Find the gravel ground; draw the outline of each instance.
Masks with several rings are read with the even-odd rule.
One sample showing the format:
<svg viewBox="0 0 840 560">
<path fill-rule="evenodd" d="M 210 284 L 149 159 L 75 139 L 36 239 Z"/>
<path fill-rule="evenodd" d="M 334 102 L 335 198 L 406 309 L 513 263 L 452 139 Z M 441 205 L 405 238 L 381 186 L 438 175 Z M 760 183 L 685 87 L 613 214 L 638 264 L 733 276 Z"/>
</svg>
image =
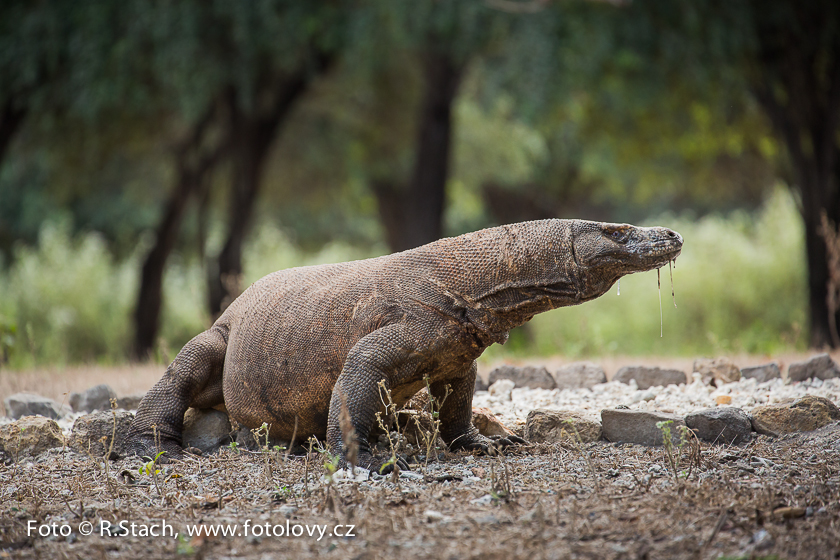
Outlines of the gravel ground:
<svg viewBox="0 0 840 560">
<path fill-rule="evenodd" d="M 835 403 L 840 403 L 840 378 L 824 380 L 812 379 L 800 383 L 786 384 L 784 380 L 779 378 L 758 384 L 754 379 L 743 379 L 737 382 L 726 384 L 719 388 L 704 384 L 697 378 L 690 384 L 655 387 L 639 391 L 634 384 L 615 382 L 596 385 L 592 389 L 556 390 L 514 388 L 511 392 L 494 395 L 486 391 L 477 392 L 472 405 L 491 409 L 503 422 L 512 427 L 524 425 L 529 411 L 539 408 L 568 409 L 588 413 L 597 418 L 602 409 L 625 405 L 632 409 L 674 413 L 684 415 L 697 410 L 716 407 L 715 398 L 721 395 L 731 396 L 731 405 L 749 412 L 755 405 L 776 403 L 788 399 L 801 397 L 807 394 L 826 397 Z"/>
<path fill-rule="evenodd" d="M 139 459 L 110 462 L 53 449 L 35 460 L 0 467 L 0 557 L 31 558 L 291 558 L 308 557 L 343 558 L 656 558 L 683 559 L 738 557 L 819 559 L 840 557 L 840 474 L 837 458 L 840 447 L 840 427 L 833 425 L 819 431 L 775 440 L 761 436 L 743 448 L 702 445 L 675 451 L 680 461 L 676 476 L 663 449 L 605 443 L 536 445 L 505 457 L 476 457 L 464 454 L 444 454 L 429 466 L 417 465 L 394 481 L 389 475 L 362 482 L 326 482 L 322 456 L 315 454 L 299 457 L 222 450 L 220 454 L 164 466 L 156 478 L 138 473 Z M 189 529 L 230 526 L 236 536 L 188 536 Z M 101 521 L 117 524 L 126 521 L 126 535 L 100 535 Z M 161 519 L 171 527 L 165 536 L 141 536 L 144 531 L 163 531 Z M 94 535 L 82 535 L 84 521 L 92 523 Z M 315 525 L 327 526 L 320 540 Z M 304 531 L 301 537 L 285 536 L 289 531 Z"/>
<path fill-rule="evenodd" d="M 154 477 L 137 457 L 109 462 L 59 449 L 0 467 L 0 558 L 355 558 L 493 558 L 694 559 L 743 558 L 817 559 L 840 557 L 840 422 L 814 432 L 774 438 L 759 436 L 741 448 L 695 442 L 667 453 L 664 448 L 612 443 L 530 445 L 500 458 L 444 453 L 395 477 L 325 477 L 325 453 L 296 456 L 222 449 L 218 454 L 162 466 Z M 639 391 L 635 387 L 611 382 L 590 390 L 558 391 L 515 389 L 508 394 L 477 393 L 474 405 L 492 408 L 511 426 L 523 422 L 529 410 L 541 407 L 578 409 L 596 415 L 601 409 L 616 406 L 683 413 L 713 406 L 719 393 L 732 396 L 732 405 L 745 408 L 808 394 L 824 396 L 840 404 L 840 383 L 836 380 L 785 385 L 780 379 L 760 384 L 746 380 L 716 389 L 698 383 Z M 232 531 L 231 535 L 206 536 L 207 529 Z M 117 531 L 118 522 L 124 520 L 126 532 Z M 82 534 L 90 522 L 94 534 Z M 61 423 L 69 430 L 72 417 Z"/>
</svg>

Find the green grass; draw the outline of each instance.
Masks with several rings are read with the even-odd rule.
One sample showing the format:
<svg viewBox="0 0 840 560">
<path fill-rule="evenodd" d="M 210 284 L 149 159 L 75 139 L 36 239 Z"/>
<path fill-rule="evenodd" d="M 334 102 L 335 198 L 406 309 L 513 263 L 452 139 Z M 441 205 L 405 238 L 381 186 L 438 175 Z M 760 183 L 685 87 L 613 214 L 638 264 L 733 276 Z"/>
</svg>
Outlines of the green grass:
<svg viewBox="0 0 840 560">
<path fill-rule="evenodd" d="M 667 267 L 662 272 L 662 307 L 664 336 L 660 338 L 660 317 L 655 271 L 623 278 L 620 297 L 615 288 L 599 299 L 581 306 L 559 309 L 536 317 L 526 328 L 513 331 L 508 345 L 489 348 L 486 357 L 563 354 L 572 357 L 618 354 L 707 355 L 731 352 L 771 353 L 805 346 L 806 283 L 802 227 L 794 203 L 786 191 L 778 191 L 755 216 L 744 213 L 707 217 L 698 221 L 665 215 L 649 222 L 674 228 L 682 234 L 686 242 L 674 273 L 677 308 L 672 305 Z M 18 247 L 14 266 L 0 271 L 0 356 L 6 355 L 7 366 L 17 369 L 36 365 L 87 362 L 113 363 L 125 361 L 131 335 L 131 315 L 137 288 L 143 245 L 128 260 L 114 262 L 104 241 L 95 233 L 71 237 L 69 224 L 49 223 L 42 228 L 38 248 Z M 187 340 L 208 326 L 203 267 L 195 260 L 186 260 L 175 254 L 171 260 L 165 277 L 161 345 L 170 359 Z M 336 242 L 315 253 L 303 253 L 279 228 L 264 224 L 257 228 L 244 253 L 245 285 L 270 272 L 287 267 L 364 258 L 377 253 Z"/>
<path fill-rule="evenodd" d="M 802 224 L 793 201 L 786 191 L 779 190 L 771 197 L 758 214 L 735 213 L 727 217 L 711 216 L 695 221 L 673 216 L 662 216 L 645 224 L 671 227 L 683 235 L 685 244 L 673 273 L 677 307 L 672 303 L 668 266 L 661 269 L 662 326 L 663 334 L 660 338 L 660 319 L 656 272 L 651 271 L 622 278 L 620 297 L 615 287 L 601 298 L 583 305 L 558 309 L 535 317 L 524 329 L 512 332 L 509 345 L 491 347 L 486 355 L 489 360 L 509 356 L 562 354 L 572 357 L 607 355 L 711 355 L 733 352 L 770 353 L 787 349 L 801 349 L 807 342 L 805 326 L 807 298 Z"/>
</svg>

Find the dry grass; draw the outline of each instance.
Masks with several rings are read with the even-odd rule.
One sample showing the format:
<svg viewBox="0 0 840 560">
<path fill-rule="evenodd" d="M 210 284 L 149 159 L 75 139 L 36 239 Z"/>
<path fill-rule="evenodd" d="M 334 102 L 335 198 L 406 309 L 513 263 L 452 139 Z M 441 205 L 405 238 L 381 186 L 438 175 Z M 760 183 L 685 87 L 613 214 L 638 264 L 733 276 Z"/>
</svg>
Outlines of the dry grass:
<svg viewBox="0 0 840 560">
<path fill-rule="evenodd" d="M 574 445 L 537 445 L 505 459 L 510 494 L 495 500 L 488 496 L 499 483 L 499 459 L 458 454 L 417 469 L 426 479 L 333 484 L 328 501 L 326 485 L 310 479 L 308 496 L 302 483 L 307 458 L 274 456 L 270 480 L 265 477 L 265 456 L 226 449 L 214 457 L 192 459 L 163 468 L 160 479 L 179 474 L 156 487 L 149 476 L 138 474 L 139 459 L 118 461 L 106 472 L 98 460 L 54 451 L 33 462 L 0 467 L 0 549 L 17 558 L 158 558 L 177 554 L 185 558 L 226 558 L 311 557 L 377 559 L 403 558 L 637 558 L 708 559 L 725 557 L 811 559 L 840 556 L 840 476 L 837 458 L 840 429 L 835 426 L 818 434 L 774 441 L 763 437 L 744 448 L 702 447 L 701 467 L 687 480 L 671 476 L 661 448 L 595 443 L 584 446 L 591 468 Z M 26 521 L 66 523 L 75 528 L 84 519 L 149 523 L 163 519 L 183 533 L 187 524 L 244 524 L 285 524 L 288 515 L 291 524 L 355 525 L 355 538 L 326 537 L 230 537 L 202 538 L 70 536 L 54 538 L 26 537 Z M 780 507 L 809 508 L 806 515 L 784 518 Z M 778 466 L 756 468 L 755 456 L 770 460 Z"/>
<path fill-rule="evenodd" d="M 230 558 L 460 558 L 503 559 L 584 558 L 601 559 L 652 558 L 696 560 L 732 558 L 840 559 L 840 425 L 834 424 L 820 431 L 773 440 L 762 435 L 744 448 L 699 444 L 700 460 L 696 466 L 696 449 L 681 449 L 681 465 L 695 464 L 689 476 L 674 473 L 663 449 L 610 443 L 533 445 L 503 459 L 448 453 L 427 465 L 415 465 L 394 484 L 390 478 L 365 483 L 321 482 L 324 458 L 316 454 L 300 457 L 223 449 L 219 454 L 164 466 L 157 479 L 137 472 L 144 462 L 136 457 L 113 462 L 56 450 L 0 467 L 0 558 Z M 183 534 L 187 525 L 251 524 L 285 525 L 288 516 L 291 524 L 355 525 L 355 537 L 279 537 L 230 536 L 182 538 L 127 536 L 120 537 L 82 536 L 76 530 L 81 521 L 166 522 Z M 127 366 L 120 368 L 74 368 L 28 372 L 0 372 L 2 395 L 28 389 L 61 400 L 63 393 L 107 381 L 120 395 L 145 390 L 161 376 L 162 366 Z M 27 536 L 27 521 L 68 524 L 74 529 L 70 537 Z M 633 359 L 601 362 L 611 376 L 619 364 L 650 363 L 671 367 L 675 362 Z M 785 363 L 805 356 L 782 357 Z M 738 365 L 766 361 L 758 358 Z"/>
</svg>

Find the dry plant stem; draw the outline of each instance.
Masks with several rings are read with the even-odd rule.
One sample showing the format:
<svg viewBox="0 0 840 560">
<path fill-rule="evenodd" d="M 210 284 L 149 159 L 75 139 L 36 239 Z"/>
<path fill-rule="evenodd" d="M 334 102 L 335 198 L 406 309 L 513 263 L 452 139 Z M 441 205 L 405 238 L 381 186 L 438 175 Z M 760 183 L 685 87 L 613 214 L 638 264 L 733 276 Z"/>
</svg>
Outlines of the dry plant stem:
<svg viewBox="0 0 840 560">
<path fill-rule="evenodd" d="M 308 451 L 305 458 L 305 472 L 304 476 L 305 494 L 307 498 L 310 496 L 309 485 L 308 487 L 309 479 L 309 463 L 313 445 L 313 438 L 310 437 L 308 441 Z"/>
<path fill-rule="evenodd" d="M 570 426 L 574 435 L 571 439 L 576 450 L 581 455 L 582 455 L 587 464 L 594 483 L 594 490 L 596 494 L 600 494 L 600 486 L 599 481 L 595 467 L 589 452 L 583 448 L 583 441 L 572 419 L 568 419 L 563 422 Z M 565 428 L 561 428 L 561 437 L 565 431 Z"/>
<path fill-rule="evenodd" d="M 429 379 L 427 375 L 424 379 L 427 391 L 430 397 L 429 401 L 430 413 L 432 420 L 432 430 L 431 434 L 427 434 L 424 430 L 420 429 L 426 445 L 426 449 L 424 469 L 428 469 L 428 463 L 432 448 L 437 440 L 439 435 L 440 423 L 439 413 L 448 396 L 452 393 L 450 384 L 445 385 L 445 390 L 443 398 L 439 400 L 432 395 Z M 420 427 L 418 421 L 418 429 Z"/>
<path fill-rule="evenodd" d="M 252 429 L 251 432 L 258 445 L 260 444 L 260 438 L 264 436 L 264 444 L 262 447 L 262 454 L 264 458 L 263 467 L 264 467 L 263 472 L 266 484 L 270 487 L 273 482 L 273 473 L 271 465 L 271 458 L 269 440 L 270 424 L 263 423 L 259 428 Z"/>
<path fill-rule="evenodd" d="M 112 424 L 112 433 L 110 443 L 105 453 L 103 460 L 105 467 L 106 484 L 113 498 L 117 499 L 117 492 L 112 480 L 111 481 L 110 466 L 110 458 L 113 450 L 116 434 L 116 426 L 117 422 L 116 417 L 116 399 L 111 398 L 110 403 L 113 423 Z"/>
<path fill-rule="evenodd" d="M 829 220 L 824 210 L 821 215 L 821 224 L 819 233 L 825 239 L 829 277 L 827 283 L 827 291 L 826 300 L 828 311 L 828 320 L 830 333 L 834 347 L 840 347 L 840 338 L 836 318 L 840 305 L 840 230 Z"/>
<path fill-rule="evenodd" d="M 359 445 L 356 434 L 349 411 L 346 394 L 342 392 L 341 395 L 340 427 L 342 435 L 343 445 L 347 462 L 350 464 L 350 471 L 355 481 L 355 468 L 357 464 Z"/>
<path fill-rule="evenodd" d="M 284 457 L 284 461 L 288 461 L 289 454 L 294 447 L 297 434 L 298 427 L 298 423 L 299 419 L 297 415 L 295 415 L 295 421 L 292 438 L 286 451 Z"/>
<path fill-rule="evenodd" d="M 385 409 L 387 420 L 383 422 L 380 411 L 376 413 L 377 422 L 385 433 L 388 440 L 391 453 L 389 462 L 392 466 L 391 481 L 398 485 L 399 483 L 399 467 L 397 463 L 397 449 L 395 444 L 391 435 L 390 427 L 392 423 L 396 426 L 396 430 L 399 435 L 399 425 L 396 412 L 396 406 L 392 399 L 390 390 L 386 385 L 384 379 L 378 383 L 380 399 Z M 387 402 L 384 401 L 387 397 Z"/>
<path fill-rule="evenodd" d="M 152 461 L 151 475 L 153 479 L 154 484 L 159 496 L 163 500 L 163 494 L 157 480 L 157 464 L 160 456 L 162 455 L 158 451 Z M 161 446 L 160 441 L 160 435 L 157 429 L 157 425 L 152 426 L 154 437 L 156 444 L 156 449 L 160 449 Z"/>
</svg>

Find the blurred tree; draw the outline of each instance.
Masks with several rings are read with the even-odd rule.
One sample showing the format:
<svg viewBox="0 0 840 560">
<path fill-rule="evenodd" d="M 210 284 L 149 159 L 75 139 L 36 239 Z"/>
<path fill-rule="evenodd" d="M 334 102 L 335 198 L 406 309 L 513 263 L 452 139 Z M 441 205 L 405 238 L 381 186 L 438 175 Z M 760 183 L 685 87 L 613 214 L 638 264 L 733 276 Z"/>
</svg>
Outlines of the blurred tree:
<svg viewBox="0 0 840 560">
<path fill-rule="evenodd" d="M 754 35 L 755 49 L 743 60 L 752 91 L 769 118 L 778 137 L 786 147 L 794 181 L 792 186 L 799 195 L 801 203 L 800 209 L 805 225 L 805 240 L 809 274 L 810 336 L 812 346 L 821 347 L 836 343 L 830 336 L 830 325 L 840 318 L 828 303 L 830 275 L 826 242 L 820 235 L 822 213 L 834 223 L 840 222 L 840 67 L 840 4 L 829 0 L 797 0 L 770 2 L 751 1 L 748 21 Z"/>
<path fill-rule="evenodd" d="M 245 5 L 190 3 L 157 6 L 149 28 L 158 51 L 155 67 L 164 91 L 172 92 L 182 108 L 182 120 L 188 120 L 191 113 L 199 114 L 182 144 L 175 152 L 177 179 L 158 228 L 156 241 L 144 264 L 135 316 L 134 356 L 143 357 L 152 349 L 158 329 L 162 279 L 167 257 L 171 251 L 189 198 L 207 186 L 207 175 L 225 158 L 231 171 L 227 237 L 220 254 L 208 267 L 208 302 L 211 315 L 216 318 L 239 293 L 242 268 L 242 248 L 260 186 L 265 159 L 284 119 L 313 78 L 322 73 L 342 41 L 343 4 L 307 5 L 281 0 L 266 0 Z M 202 63 L 185 74 L 181 57 L 191 55 Z"/>
<path fill-rule="evenodd" d="M 209 188 L 210 173 L 226 153 L 231 144 L 223 131 L 222 138 L 208 144 L 207 136 L 211 135 L 215 120 L 222 118 L 218 115 L 222 110 L 219 102 L 210 106 L 202 117 L 190 128 L 189 132 L 173 151 L 175 166 L 175 184 L 167 199 L 155 233 L 154 243 L 145 258 L 141 270 L 140 284 L 134 311 L 134 336 L 132 353 L 135 358 L 145 359 L 153 348 L 156 341 L 160 323 L 160 314 L 163 301 L 162 287 L 166 263 L 175 245 L 188 203 L 194 197 L 206 200 L 206 195 Z M 203 232 L 199 232 L 199 237 L 203 238 Z"/>
<path fill-rule="evenodd" d="M 513 96 L 513 115 L 541 137 L 546 153 L 528 175 L 513 181 L 490 177 L 481 186 L 482 197 L 497 221 L 557 216 L 612 220 L 639 220 L 667 210 L 689 210 L 696 216 L 712 210 L 736 207 L 756 208 L 775 180 L 776 147 L 759 107 L 749 96 L 742 74 L 736 71 L 721 52 L 711 56 L 697 55 L 697 44 L 708 40 L 718 52 L 723 50 L 718 34 L 729 31 L 727 21 L 714 21 L 712 26 L 687 25 L 693 8 L 678 3 L 643 0 L 632 3 L 567 2 L 529 5 L 540 12 L 520 17 L 503 50 L 486 57 L 482 65 L 483 85 L 479 99 L 499 99 L 499 90 Z"/>
<path fill-rule="evenodd" d="M 400 109 L 414 114 L 413 123 L 406 127 L 404 117 L 391 124 L 391 136 L 410 129 L 414 135 L 410 157 L 399 154 L 392 165 L 373 164 L 375 171 L 369 182 L 378 202 L 379 212 L 391 251 L 400 251 L 430 242 L 442 236 L 447 182 L 449 178 L 453 131 L 453 106 L 460 85 L 471 61 L 504 35 L 510 15 L 496 11 L 481 3 L 468 0 L 450 2 L 394 2 L 380 15 L 392 28 L 382 36 L 392 44 L 381 51 L 382 61 L 376 63 L 374 74 L 380 72 L 380 79 L 374 81 L 388 91 L 395 89 L 392 80 L 406 74 L 406 70 L 395 66 L 395 61 L 405 61 L 414 67 L 422 94 L 413 103 Z M 380 157 L 393 153 L 392 149 L 378 151 Z"/>
</svg>

